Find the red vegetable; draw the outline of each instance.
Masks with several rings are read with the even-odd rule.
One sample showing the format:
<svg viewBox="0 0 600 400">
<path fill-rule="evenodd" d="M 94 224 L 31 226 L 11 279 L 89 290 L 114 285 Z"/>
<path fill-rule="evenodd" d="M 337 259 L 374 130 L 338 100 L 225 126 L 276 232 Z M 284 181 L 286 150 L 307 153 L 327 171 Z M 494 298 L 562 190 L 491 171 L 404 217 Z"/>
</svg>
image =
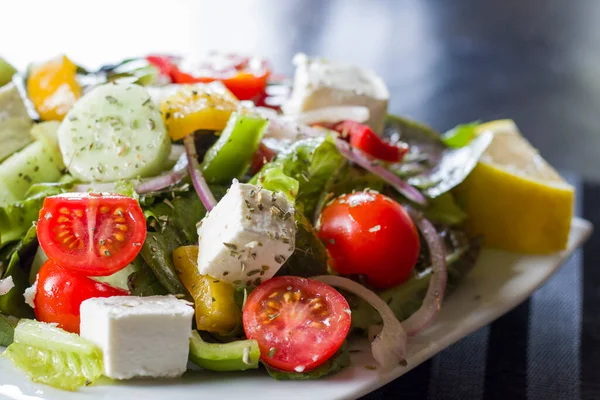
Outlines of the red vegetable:
<svg viewBox="0 0 600 400">
<path fill-rule="evenodd" d="M 343 343 L 349 331 L 351 319 L 348 303 L 342 295 L 330 286 L 315 280 L 291 276 L 283 276 L 268 280 L 252 291 L 246 302 L 243 312 L 243 325 L 247 337 L 258 341 L 263 362 L 280 370 L 292 372 L 306 372 L 318 367 L 334 355 Z"/>
<path fill-rule="evenodd" d="M 49 260 L 43 265 L 38 274 L 37 289 L 34 301 L 36 319 L 43 322 L 52 323 L 57 323 L 59 327 L 73 333 L 79 333 L 80 323 L 80 306 L 82 302 L 90 298 L 120 296 L 128 295 L 128 292 L 94 280 L 84 275 L 62 267 Z"/>
<path fill-rule="evenodd" d="M 387 288 L 395 286 L 405 281 L 409 278 L 418 258 L 420 249 L 420 239 L 413 221 L 401 205 L 387 197 L 377 193 L 367 192 L 357 192 L 339 197 L 324 208 L 317 227 L 319 236 L 325 243 L 333 262 L 332 267 L 340 274 L 345 275 L 360 274 L 365 275 L 369 284 L 378 288 Z"/>
<path fill-rule="evenodd" d="M 106 195 L 90 193 L 74 193 L 47 197 L 40 212 L 37 228 L 38 239 L 42 248 L 50 259 L 62 266 L 83 273 L 88 276 L 108 276 L 124 268 L 137 256 L 146 237 L 146 224 L 144 215 L 137 201 L 130 197 L 119 195 Z"/>
<path fill-rule="evenodd" d="M 386 141 L 380 137 L 366 125 L 353 121 L 345 121 L 335 125 L 334 130 L 350 137 L 350 143 L 353 147 L 357 148 L 378 159 L 390 162 L 400 162 L 408 150 L 407 144 L 402 142 L 392 143 Z"/>
<path fill-rule="evenodd" d="M 206 59 L 191 65 L 177 65 L 170 57 L 148 56 L 147 60 L 159 68 L 164 73 L 169 75 L 174 83 L 183 84 L 202 82 L 206 83 L 219 80 L 240 100 L 257 100 L 264 94 L 271 68 L 266 60 L 233 54 L 226 54 L 212 53 Z"/>
</svg>

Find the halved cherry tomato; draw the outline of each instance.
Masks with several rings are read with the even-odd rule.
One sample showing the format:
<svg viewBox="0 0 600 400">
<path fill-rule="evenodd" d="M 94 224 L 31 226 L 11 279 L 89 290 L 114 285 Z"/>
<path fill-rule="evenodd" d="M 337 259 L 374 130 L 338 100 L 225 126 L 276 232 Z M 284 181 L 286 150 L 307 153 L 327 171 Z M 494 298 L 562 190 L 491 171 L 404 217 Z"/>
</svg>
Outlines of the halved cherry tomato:
<svg viewBox="0 0 600 400">
<path fill-rule="evenodd" d="M 345 298 L 332 287 L 318 281 L 294 276 L 283 276 L 268 280 L 256 288 L 247 299 L 243 312 L 243 324 L 247 338 L 258 340 L 262 361 L 271 366 L 284 371 L 306 372 L 314 369 L 332 357 L 342 345 L 349 331 L 351 319 L 349 306 Z"/>
<path fill-rule="evenodd" d="M 398 285 L 409 278 L 418 258 L 420 250 L 420 239 L 416 228 L 411 218 L 400 204 L 383 195 L 369 191 L 370 192 L 358 192 L 341 196 L 324 208 L 317 226 L 319 236 L 325 243 L 332 260 L 335 271 L 343 275 L 362 274 L 366 276 L 368 283 L 378 288 L 388 288 Z"/>
<path fill-rule="evenodd" d="M 168 73 L 174 83 L 185 84 L 201 82 L 206 83 L 219 80 L 240 100 L 251 100 L 257 98 L 264 92 L 270 72 L 270 67 L 266 60 L 233 54 L 211 53 L 203 60 L 189 64 L 177 65 L 171 57 L 155 56 L 150 56 L 146 59 L 164 72 Z"/>
<path fill-rule="evenodd" d="M 402 142 L 392 143 L 386 141 L 377 135 L 369 126 L 353 121 L 345 121 L 335 125 L 333 129 L 341 133 L 350 137 L 350 143 L 353 147 L 357 148 L 378 159 L 391 162 L 400 162 L 408 150 L 408 145 Z"/>
<path fill-rule="evenodd" d="M 74 193 L 47 197 L 40 212 L 37 228 L 38 238 L 41 246 L 49 258 L 60 265 L 83 273 L 88 276 L 105 276 L 110 275 L 124 268 L 137 256 L 146 237 L 146 223 L 142 210 L 135 199 L 120 195 L 108 195 L 89 193 Z"/>
<path fill-rule="evenodd" d="M 272 160 L 275 156 L 276 152 L 262 143 L 260 143 L 258 149 L 254 155 L 252 161 L 250 172 L 253 175 L 259 172 L 263 165 Z"/>
<path fill-rule="evenodd" d="M 34 300 L 36 319 L 43 322 L 52 323 L 57 323 L 59 327 L 73 333 L 79 333 L 80 325 L 80 304 L 87 299 L 98 297 L 127 296 L 129 292 L 94 280 L 86 276 L 58 265 L 49 259 L 41 268 L 38 274 L 36 294 Z"/>
</svg>

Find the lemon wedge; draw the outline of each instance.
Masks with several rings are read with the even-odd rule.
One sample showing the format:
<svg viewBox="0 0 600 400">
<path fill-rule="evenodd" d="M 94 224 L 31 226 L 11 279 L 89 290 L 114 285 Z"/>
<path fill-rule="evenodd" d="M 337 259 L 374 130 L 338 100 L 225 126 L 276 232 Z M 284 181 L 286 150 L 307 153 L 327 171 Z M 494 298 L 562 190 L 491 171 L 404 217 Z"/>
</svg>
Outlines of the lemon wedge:
<svg viewBox="0 0 600 400">
<path fill-rule="evenodd" d="M 470 236 L 483 235 L 486 246 L 514 252 L 531 253 L 550 253 L 564 249 L 567 244 L 574 204 L 574 188 L 565 181 L 538 153 L 520 133 L 513 120 L 497 120 L 480 125 L 477 130 L 477 135 L 487 131 L 493 133 L 493 139 L 480 161 L 469 176 L 456 190 L 458 198 L 468 216 L 466 228 Z"/>
</svg>

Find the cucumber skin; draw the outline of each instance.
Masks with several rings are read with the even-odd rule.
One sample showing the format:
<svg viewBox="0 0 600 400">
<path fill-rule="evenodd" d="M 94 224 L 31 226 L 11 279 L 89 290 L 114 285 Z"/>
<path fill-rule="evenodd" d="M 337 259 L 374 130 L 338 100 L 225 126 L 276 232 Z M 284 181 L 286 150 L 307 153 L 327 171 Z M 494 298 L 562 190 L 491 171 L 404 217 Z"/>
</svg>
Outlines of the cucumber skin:
<svg viewBox="0 0 600 400">
<path fill-rule="evenodd" d="M 112 83 L 99 86 L 87 93 L 75 104 L 61 124 L 58 133 L 59 146 L 71 174 L 76 178 L 84 182 L 97 181 L 116 181 L 157 175 L 165 169 L 170 151 L 171 143 L 160 112 L 150 98 L 147 90 L 139 85 L 122 83 Z"/>
</svg>

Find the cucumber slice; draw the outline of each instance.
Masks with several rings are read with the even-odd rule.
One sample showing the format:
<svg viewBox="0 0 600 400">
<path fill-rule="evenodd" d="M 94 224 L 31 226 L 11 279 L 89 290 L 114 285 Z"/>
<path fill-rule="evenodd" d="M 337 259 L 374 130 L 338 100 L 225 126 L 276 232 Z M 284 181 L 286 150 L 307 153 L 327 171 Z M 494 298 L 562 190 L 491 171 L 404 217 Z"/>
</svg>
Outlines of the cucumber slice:
<svg viewBox="0 0 600 400">
<path fill-rule="evenodd" d="M 56 130 L 58 127 L 58 123 L 42 123 L 37 129 L 38 140 L 6 159 L 0 166 L 0 206 L 4 206 L 24 199 L 26 193 L 34 183 L 55 182 L 61 177 L 64 166 L 61 155 L 55 143 Z"/>
<path fill-rule="evenodd" d="M 125 83 L 112 83 L 99 86 L 83 96 L 69 112 L 58 130 L 58 141 L 64 159 L 71 174 L 76 178 L 83 181 L 115 181 L 157 175 L 164 169 L 170 152 L 171 142 L 166 130 L 158 107 L 153 103 L 147 90 L 138 85 Z"/>
<path fill-rule="evenodd" d="M 0 88 L 0 162 L 15 152 L 21 149 L 31 142 L 32 138 L 29 132 L 33 123 L 30 117 L 28 116 L 26 107 L 20 95 L 17 87 L 12 83 Z M 0 57 L 0 74 L 1 76 L 2 60 Z M 2 85 L 0 76 L 0 86 Z"/>
<path fill-rule="evenodd" d="M 258 368 L 260 355 L 260 349 L 256 340 L 243 340 L 222 344 L 204 342 L 197 331 L 193 331 L 190 341 L 190 360 L 195 364 L 205 369 L 213 371 L 238 371 Z"/>
<path fill-rule="evenodd" d="M 29 375 L 32 380 L 67 390 L 73 390 L 93 382 L 103 374 L 102 352 L 97 346 L 75 334 L 69 333 L 52 325 L 31 320 L 21 320 L 14 331 L 14 341 L 7 349 L 3 356 L 11 360 L 15 365 Z"/>
</svg>

